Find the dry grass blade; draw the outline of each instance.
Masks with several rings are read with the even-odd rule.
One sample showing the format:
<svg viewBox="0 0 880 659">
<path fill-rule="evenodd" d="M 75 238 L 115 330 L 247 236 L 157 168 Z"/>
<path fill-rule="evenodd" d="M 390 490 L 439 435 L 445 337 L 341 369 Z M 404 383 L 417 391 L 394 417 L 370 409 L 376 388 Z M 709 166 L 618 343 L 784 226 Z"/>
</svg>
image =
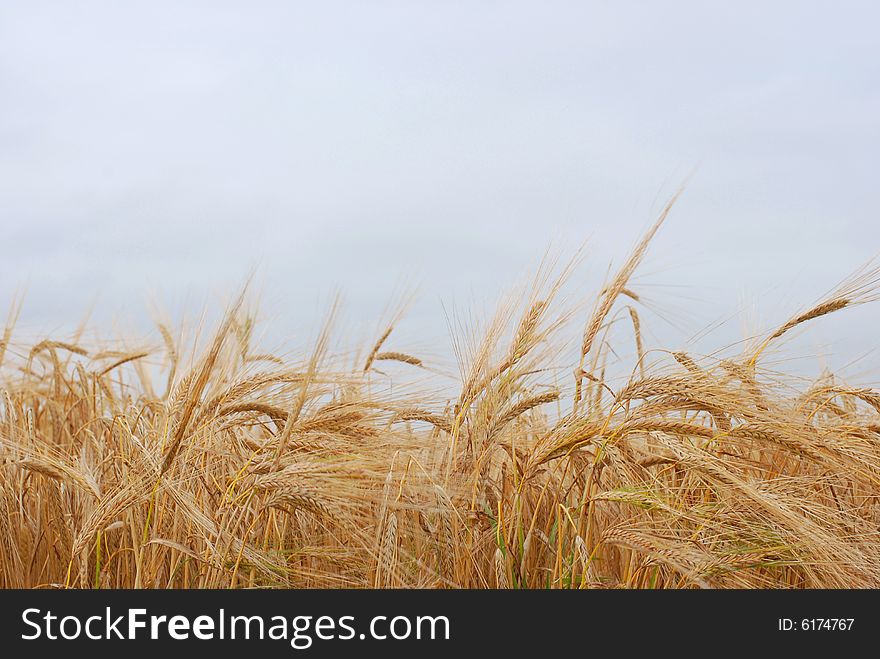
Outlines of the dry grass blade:
<svg viewBox="0 0 880 659">
<path fill-rule="evenodd" d="M 162 462 L 161 473 L 165 473 L 169 469 L 175 458 L 188 429 L 189 422 L 205 388 L 224 342 L 234 321 L 235 315 L 243 303 L 246 292 L 246 287 L 227 313 L 225 319 L 216 334 L 210 349 L 204 358 L 191 385 L 187 389 L 186 396 L 181 414 L 177 420 L 175 430 Z"/>
<path fill-rule="evenodd" d="M 102 377 L 111 371 L 127 363 L 149 356 L 150 352 L 140 352 L 138 353 L 134 353 L 123 357 L 112 363 L 97 373 L 97 377 Z"/>
<path fill-rule="evenodd" d="M 593 313 L 586 327 L 581 345 L 579 370 L 584 371 L 585 359 L 592 349 L 595 339 L 614 304 L 643 258 L 651 241 L 667 217 L 682 191 L 680 189 L 667 204 L 656 221 L 643 237 L 624 264 L 597 300 Z M 580 378 L 576 383 L 575 406 L 580 403 Z"/>
<path fill-rule="evenodd" d="M 424 364 L 419 358 L 399 352 L 382 352 L 375 354 L 373 360 L 376 361 L 389 360 L 396 361 L 420 367 Z"/>
</svg>

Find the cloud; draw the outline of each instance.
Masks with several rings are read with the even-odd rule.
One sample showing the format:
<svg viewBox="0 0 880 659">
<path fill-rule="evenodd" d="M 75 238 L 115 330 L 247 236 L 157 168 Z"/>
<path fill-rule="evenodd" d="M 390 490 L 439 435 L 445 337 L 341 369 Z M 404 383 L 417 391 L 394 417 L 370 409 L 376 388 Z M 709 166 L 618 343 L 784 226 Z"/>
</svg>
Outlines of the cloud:
<svg viewBox="0 0 880 659">
<path fill-rule="evenodd" d="M 696 167 L 691 187 L 655 246 L 652 264 L 674 268 L 659 278 L 713 291 L 702 303 L 703 323 L 736 304 L 742 292 L 773 295 L 773 282 L 794 283 L 793 296 L 806 304 L 872 254 L 880 236 L 873 176 L 880 147 L 876 9 L 872 3 L 811 4 L 742 2 L 728 8 L 694 2 L 658 5 L 647 3 L 324 3 L 308 8 L 288 3 L 94 3 L 50 6 L 35 2 L 5 5 L 0 22 L 0 216 L 10 249 L 4 250 L 0 303 L 7 303 L 20 281 L 30 286 L 24 317 L 53 328 L 99 295 L 98 311 L 128 310 L 153 294 L 207 301 L 258 264 L 266 291 L 292 309 L 309 308 L 339 287 L 359 314 L 378 313 L 375 303 L 403 277 L 417 276 L 434 312 L 418 311 L 442 330 L 443 318 L 435 301 L 493 295 L 535 263 L 550 240 L 575 245 L 591 237 L 596 273 L 628 248 L 682 179 Z M 281 313 L 283 323 L 302 322 L 293 311 Z M 871 337 L 861 336 L 852 349 L 867 349 Z"/>
</svg>

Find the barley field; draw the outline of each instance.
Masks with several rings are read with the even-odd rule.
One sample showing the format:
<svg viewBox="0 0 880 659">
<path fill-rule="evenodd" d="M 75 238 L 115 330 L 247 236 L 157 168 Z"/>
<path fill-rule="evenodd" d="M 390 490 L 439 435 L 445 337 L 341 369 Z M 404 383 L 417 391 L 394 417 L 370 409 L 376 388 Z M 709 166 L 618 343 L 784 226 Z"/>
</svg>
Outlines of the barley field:
<svg viewBox="0 0 880 659">
<path fill-rule="evenodd" d="M 197 348 L 181 342 L 176 328 L 159 325 L 155 341 L 89 344 L 85 333 L 27 344 L 17 340 L 13 307 L 0 344 L 0 586 L 7 588 L 855 588 L 880 586 L 880 391 L 848 386 L 829 374 L 812 383 L 761 364 L 794 331 L 806 331 L 823 316 L 876 299 L 880 271 L 863 267 L 826 298 L 730 350 L 707 356 L 665 350 L 643 339 L 640 295 L 630 281 L 669 208 L 586 306 L 566 307 L 558 292 L 571 269 L 543 269 L 526 295 L 500 307 L 491 324 L 456 337 L 458 378 L 453 393 L 430 362 L 395 349 L 396 315 L 368 346 L 337 352 L 332 349 L 333 314 L 316 342 L 288 359 L 259 351 L 246 292 L 230 305 L 219 327 Z M 620 354 L 634 357 L 613 370 L 607 365 Z"/>
</svg>

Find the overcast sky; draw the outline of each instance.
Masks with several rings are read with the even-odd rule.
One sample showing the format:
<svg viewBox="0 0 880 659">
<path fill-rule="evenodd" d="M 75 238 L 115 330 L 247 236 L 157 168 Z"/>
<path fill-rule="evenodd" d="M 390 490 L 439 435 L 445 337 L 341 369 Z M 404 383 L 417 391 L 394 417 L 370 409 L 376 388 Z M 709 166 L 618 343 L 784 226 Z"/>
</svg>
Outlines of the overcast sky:
<svg viewBox="0 0 880 659">
<path fill-rule="evenodd" d="M 38 333 L 61 332 L 93 305 L 96 318 L 142 323 L 154 298 L 173 311 L 221 303 L 254 267 L 266 313 L 294 346 L 338 288 L 350 315 L 374 324 L 394 290 L 421 284 L 409 331 L 444 334 L 443 307 L 482 305 L 523 278 L 551 242 L 569 252 L 586 240 L 586 267 L 597 278 L 628 249 L 683 180 L 693 172 L 686 192 L 656 241 L 639 282 L 684 321 L 679 341 L 757 298 L 757 323 L 771 326 L 815 299 L 880 250 L 880 42 L 875 2 L 414 2 L 44 2 L 2 0 L 0 12 L 0 306 L 26 287 L 22 328 Z M 878 309 L 862 308 L 821 327 L 814 336 L 842 355 L 836 365 L 877 347 Z"/>
</svg>

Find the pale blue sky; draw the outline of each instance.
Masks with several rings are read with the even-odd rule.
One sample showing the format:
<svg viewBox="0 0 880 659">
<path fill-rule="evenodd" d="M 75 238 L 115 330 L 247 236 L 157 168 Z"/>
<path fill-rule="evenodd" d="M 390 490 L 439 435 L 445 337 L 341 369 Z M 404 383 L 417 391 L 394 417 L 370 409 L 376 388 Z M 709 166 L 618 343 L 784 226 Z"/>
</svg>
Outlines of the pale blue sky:
<svg viewBox="0 0 880 659">
<path fill-rule="evenodd" d="M 880 169 L 880 11 L 874 2 L 320 2 L 150 2 L 0 2 L 0 224 L 2 231 L 0 306 L 7 307 L 15 290 L 28 287 L 21 326 L 38 334 L 66 327 L 95 302 L 95 316 L 143 322 L 148 301 L 159 298 L 173 310 L 219 302 L 256 265 L 258 288 L 279 336 L 313 326 L 322 305 L 340 288 L 351 315 L 373 326 L 393 290 L 418 281 L 422 290 L 408 330 L 423 337 L 446 332 L 442 305 L 481 305 L 523 277 L 550 243 L 570 249 L 587 239 L 587 271 L 599 278 L 611 257 L 619 258 L 687 175 L 695 170 L 684 197 L 655 243 L 641 280 L 660 305 L 683 314 L 684 334 L 670 334 L 657 322 L 659 335 L 681 341 L 758 295 L 758 322 L 768 326 L 815 299 L 880 249 L 877 176 Z M 817 329 L 815 341 L 834 341 L 840 362 L 877 347 L 878 310 L 865 308 Z M 736 320 L 720 339 L 736 339 Z"/>
</svg>

